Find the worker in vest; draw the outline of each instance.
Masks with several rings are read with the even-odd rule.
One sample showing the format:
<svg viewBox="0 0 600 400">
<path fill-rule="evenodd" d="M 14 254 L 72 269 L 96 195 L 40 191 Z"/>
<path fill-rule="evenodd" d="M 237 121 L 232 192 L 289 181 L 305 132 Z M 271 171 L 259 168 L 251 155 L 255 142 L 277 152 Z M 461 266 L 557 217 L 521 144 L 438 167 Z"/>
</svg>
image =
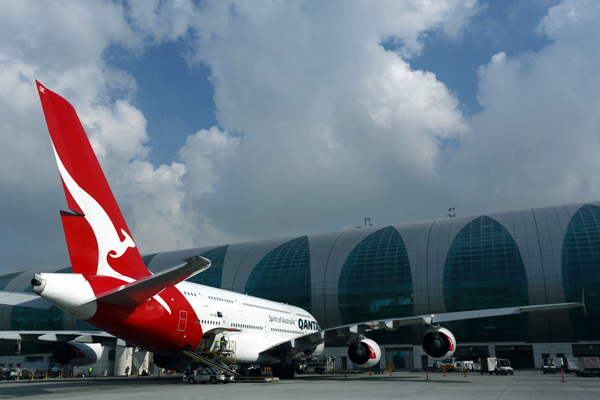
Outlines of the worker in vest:
<svg viewBox="0 0 600 400">
<path fill-rule="evenodd" d="M 222 336 L 220 340 L 220 349 L 222 352 L 226 350 L 226 342 L 224 336 Z"/>
<path fill-rule="evenodd" d="M 92 373 L 92 367 L 89 367 L 89 377 L 91 377 Z"/>
</svg>

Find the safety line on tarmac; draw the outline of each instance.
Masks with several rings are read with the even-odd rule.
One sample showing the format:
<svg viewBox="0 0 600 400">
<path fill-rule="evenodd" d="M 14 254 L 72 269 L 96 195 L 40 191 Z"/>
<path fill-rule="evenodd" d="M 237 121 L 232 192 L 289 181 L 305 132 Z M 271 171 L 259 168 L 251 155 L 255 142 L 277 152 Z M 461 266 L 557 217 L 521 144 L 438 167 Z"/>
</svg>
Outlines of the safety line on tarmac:
<svg viewBox="0 0 600 400">
<path fill-rule="evenodd" d="M 511 385 L 515 378 L 514 375 L 511 375 L 511 379 L 507 383 L 500 393 L 496 399 L 496 400 L 500 399 L 503 395 L 503 394 L 510 385 Z"/>
</svg>

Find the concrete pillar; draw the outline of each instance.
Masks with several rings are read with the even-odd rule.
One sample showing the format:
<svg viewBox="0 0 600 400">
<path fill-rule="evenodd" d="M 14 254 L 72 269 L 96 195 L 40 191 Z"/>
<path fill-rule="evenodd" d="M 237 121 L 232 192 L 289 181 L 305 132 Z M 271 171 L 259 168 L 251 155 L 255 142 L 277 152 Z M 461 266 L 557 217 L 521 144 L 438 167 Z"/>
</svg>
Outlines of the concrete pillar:
<svg viewBox="0 0 600 400">
<path fill-rule="evenodd" d="M 125 375 L 125 371 L 128 365 L 130 368 L 130 376 L 132 372 L 132 364 L 133 348 L 129 347 L 125 347 L 125 342 L 119 339 L 117 343 L 115 354 L 115 367 L 114 376 L 121 376 Z"/>
</svg>

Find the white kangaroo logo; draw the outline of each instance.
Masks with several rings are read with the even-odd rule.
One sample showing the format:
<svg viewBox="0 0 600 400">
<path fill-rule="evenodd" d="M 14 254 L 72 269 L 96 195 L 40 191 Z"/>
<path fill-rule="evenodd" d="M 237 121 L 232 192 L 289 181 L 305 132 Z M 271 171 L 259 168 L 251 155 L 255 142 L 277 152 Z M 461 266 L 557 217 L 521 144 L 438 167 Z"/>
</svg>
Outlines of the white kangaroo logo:
<svg viewBox="0 0 600 400">
<path fill-rule="evenodd" d="M 106 261 L 108 256 L 112 258 L 119 258 L 125 253 L 127 249 L 137 247 L 130 235 L 121 228 L 121 232 L 126 238 L 121 241 L 116 229 L 107 213 L 98 202 L 78 185 L 68 172 L 61 161 L 55 149 L 54 151 L 60 173 L 67 188 L 75 201 L 84 213 L 84 216 L 91 227 L 95 235 L 98 247 L 99 257 L 97 268 L 97 274 L 123 277 L 123 275 L 115 271 Z M 128 278 L 131 282 L 134 279 Z"/>
</svg>

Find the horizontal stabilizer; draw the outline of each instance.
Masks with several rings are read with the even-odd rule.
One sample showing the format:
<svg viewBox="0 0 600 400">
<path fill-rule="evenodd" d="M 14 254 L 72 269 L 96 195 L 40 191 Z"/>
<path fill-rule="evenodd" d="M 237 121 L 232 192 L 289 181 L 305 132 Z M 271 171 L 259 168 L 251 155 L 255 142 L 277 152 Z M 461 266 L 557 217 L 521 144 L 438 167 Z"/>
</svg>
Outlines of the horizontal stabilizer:
<svg viewBox="0 0 600 400">
<path fill-rule="evenodd" d="M 44 309 L 48 309 L 54 305 L 36 294 L 32 293 L 12 292 L 6 292 L 0 291 L 0 305 L 17 306 L 22 306 L 26 307 Z"/>
<path fill-rule="evenodd" d="M 172 268 L 154 275 L 148 276 L 124 285 L 99 295 L 96 300 L 105 303 L 121 305 L 138 305 L 147 301 L 164 290 L 181 282 L 209 268 L 211 264 L 209 260 L 197 255 L 184 260 L 186 263 Z"/>
</svg>

